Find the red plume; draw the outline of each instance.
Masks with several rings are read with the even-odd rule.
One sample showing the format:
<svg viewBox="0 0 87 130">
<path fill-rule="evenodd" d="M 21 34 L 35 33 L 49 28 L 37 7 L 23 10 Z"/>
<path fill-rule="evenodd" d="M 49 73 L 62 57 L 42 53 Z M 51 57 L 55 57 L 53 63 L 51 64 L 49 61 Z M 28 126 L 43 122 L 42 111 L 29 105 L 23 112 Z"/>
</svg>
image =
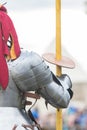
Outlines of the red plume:
<svg viewBox="0 0 87 130">
<path fill-rule="evenodd" d="M 3 6 L 1 6 L 0 11 L 1 9 L 0 14 L 0 83 L 3 89 L 5 89 L 7 87 L 9 80 L 8 69 L 6 61 L 5 56 L 8 56 L 12 59 L 16 59 L 20 54 L 20 48 L 19 44 L 18 39 L 15 28 L 14 27 L 13 23 L 9 16 L 7 15 L 6 11 L 7 11 L 5 7 Z M 12 47 L 10 51 L 7 45 L 7 42 L 10 35 L 12 39 Z"/>
</svg>

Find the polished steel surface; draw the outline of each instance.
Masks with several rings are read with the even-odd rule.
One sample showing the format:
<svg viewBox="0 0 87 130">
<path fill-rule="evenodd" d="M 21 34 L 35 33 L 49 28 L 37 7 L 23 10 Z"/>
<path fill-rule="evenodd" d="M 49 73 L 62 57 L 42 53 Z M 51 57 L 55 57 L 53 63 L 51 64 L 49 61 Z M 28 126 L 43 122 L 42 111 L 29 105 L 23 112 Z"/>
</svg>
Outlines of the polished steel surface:
<svg viewBox="0 0 87 130">
<path fill-rule="evenodd" d="M 41 95 L 45 100 L 53 106 L 57 108 L 66 108 L 68 106 L 70 99 L 70 94 L 67 90 L 69 87 L 71 90 L 72 85 L 69 76 L 65 75 L 66 76 L 62 75 L 61 77 L 57 78 L 56 77 L 51 71 L 49 67 L 50 66 L 47 66 L 45 62 L 38 54 L 34 52 L 30 52 L 22 50 L 20 57 L 13 61 L 8 62 L 8 67 L 10 71 L 12 78 L 15 83 L 18 89 L 19 88 L 22 92 L 31 91 L 35 91 Z"/>
<path fill-rule="evenodd" d="M 17 125 L 20 129 L 21 130 L 25 129 L 22 127 L 22 124 L 26 124 L 26 125 L 31 123 L 31 119 L 28 118 L 30 117 L 27 117 L 26 113 L 24 111 L 17 109 L 19 108 L 7 107 L 0 107 L 0 130 L 13 130 L 11 129 L 15 126 L 13 125 Z"/>
</svg>

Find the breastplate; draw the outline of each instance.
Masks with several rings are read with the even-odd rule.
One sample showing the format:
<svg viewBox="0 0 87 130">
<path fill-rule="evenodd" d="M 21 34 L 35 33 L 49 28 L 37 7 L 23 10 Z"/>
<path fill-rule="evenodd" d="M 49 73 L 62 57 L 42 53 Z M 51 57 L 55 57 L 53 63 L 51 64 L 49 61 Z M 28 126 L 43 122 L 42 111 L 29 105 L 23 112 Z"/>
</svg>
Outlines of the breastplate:
<svg viewBox="0 0 87 130">
<path fill-rule="evenodd" d="M 28 125 L 33 123 L 32 122 L 31 120 L 26 114 L 23 110 L 19 110 L 18 108 L 8 107 L 0 107 L 0 118 L 1 116 L 0 121 L 0 130 L 12 130 L 15 124 L 16 126 L 17 124 L 17 128 L 18 126 L 20 129 L 21 130 L 25 130 L 22 126 L 22 124 Z M 30 128 L 29 130 L 31 130 Z M 17 129 L 19 130 L 18 128 Z"/>
</svg>

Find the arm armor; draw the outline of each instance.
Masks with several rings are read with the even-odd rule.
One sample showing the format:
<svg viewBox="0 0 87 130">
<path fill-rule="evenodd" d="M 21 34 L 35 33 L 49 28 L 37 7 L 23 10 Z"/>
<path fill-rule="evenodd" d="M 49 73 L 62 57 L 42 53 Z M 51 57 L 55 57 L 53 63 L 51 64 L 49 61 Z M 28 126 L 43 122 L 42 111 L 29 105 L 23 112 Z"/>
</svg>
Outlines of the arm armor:
<svg viewBox="0 0 87 130">
<path fill-rule="evenodd" d="M 72 96 L 72 95 L 69 91 L 70 89 L 72 93 L 73 93 L 71 89 L 72 85 L 70 78 L 66 75 L 62 75 L 61 77 L 57 77 L 51 72 L 49 68 L 41 57 L 37 54 L 33 52 L 23 51 L 22 51 L 20 56 L 16 60 L 8 62 L 8 67 L 12 75 L 12 79 L 13 79 L 16 85 L 20 90 L 24 92 L 27 91 L 35 91 L 39 93 L 45 100 L 53 106 L 57 108 L 65 108 L 67 107 Z"/>
</svg>

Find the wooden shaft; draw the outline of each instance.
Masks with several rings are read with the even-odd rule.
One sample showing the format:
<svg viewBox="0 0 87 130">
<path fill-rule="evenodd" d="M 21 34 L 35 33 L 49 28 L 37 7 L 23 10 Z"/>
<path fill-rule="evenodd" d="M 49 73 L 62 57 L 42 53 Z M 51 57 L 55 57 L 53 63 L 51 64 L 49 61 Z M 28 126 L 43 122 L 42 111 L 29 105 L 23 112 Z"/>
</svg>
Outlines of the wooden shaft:
<svg viewBox="0 0 87 130">
<path fill-rule="evenodd" d="M 56 0 L 56 59 L 60 60 L 61 58 L 61 0 Z M 62 110 L 61 109 L 57 109 L 56 114 L 56 130 L 62 130 Z M 61 67 L 57 66 L 56 67 L 56 75 L 60 76 L 61 74 Z"/>
</svg>

